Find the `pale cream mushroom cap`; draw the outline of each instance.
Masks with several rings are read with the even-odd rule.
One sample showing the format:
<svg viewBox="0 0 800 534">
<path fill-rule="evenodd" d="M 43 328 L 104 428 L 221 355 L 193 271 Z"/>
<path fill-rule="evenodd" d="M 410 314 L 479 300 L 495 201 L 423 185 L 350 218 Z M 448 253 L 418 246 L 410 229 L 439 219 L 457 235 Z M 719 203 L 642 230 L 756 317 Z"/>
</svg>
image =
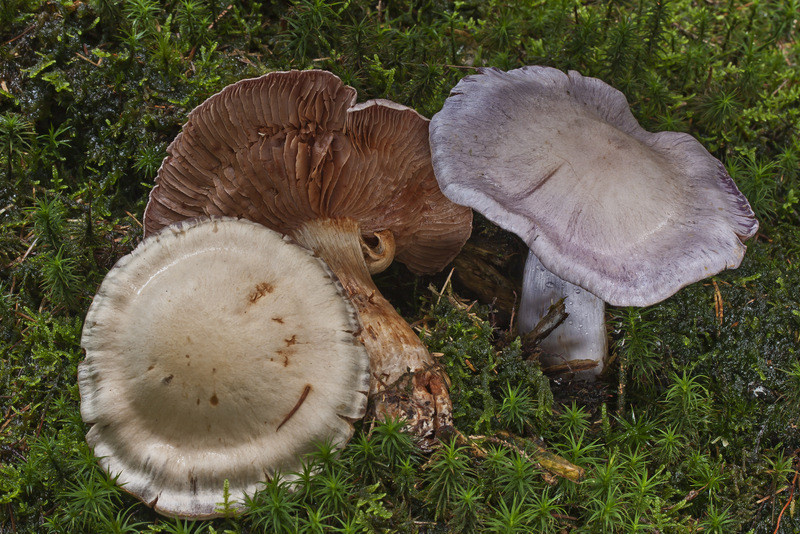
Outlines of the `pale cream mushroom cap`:
<svg viewBox="0 0 800 534">
<path fill-rule="evenodd" d="M 369 386 L 368 355 L 355 336 L 358 325 L 353 308 L 342 295 L 340 286 L 321 260 L 267 228 L 248 221 L 225 218 L 182 223 L 144 240 L 131 254 L 122 258 L 106 277 L 86 317 L 82 340 L 87 359 L 78 367 L 82 417 L 91 427 L 86 437 L 104 467 L 128 491 L 166 515 L 189 518 L 212 517 L 223 498 L 223 484 L 227 478 L 232 498 L 240 501 L 273 474 L 300 468 L 300 458 L 322 440 L 344 444 L 353 433 L 352 421 L 364 416 Z"/>
</svg>

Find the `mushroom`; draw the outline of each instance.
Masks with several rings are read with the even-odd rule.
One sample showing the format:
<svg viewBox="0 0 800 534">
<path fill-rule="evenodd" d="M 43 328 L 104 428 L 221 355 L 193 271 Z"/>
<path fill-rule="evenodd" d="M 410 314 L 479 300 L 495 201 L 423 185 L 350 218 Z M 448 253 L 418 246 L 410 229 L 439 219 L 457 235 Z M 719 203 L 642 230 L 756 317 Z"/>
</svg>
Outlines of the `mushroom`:
<svg viewBox="0 0 800 534">
<path fill-rule="evenodd" d="M 505 72 L 492 68 L 464 78 L 454 88 L 441 111 L 433 117 L 430 130 L 433 164 L 442 192 L 453 201 L 474 208 L 496 224 L 520 236 L 529 246 L 520 311 L 520 330 L 529 331 L 553 303 L 565 295 L 569 318 L 549 336 L 542 349 L 569 359 L 590 359 L 599 363 L 588 375 L 600 373 L 606 353 L 604 302 L 619 306 L 648 306 L 665 299 L 684 286 L 740 264 L 746 249 L 742 242 L 755 234 L 758 224 L 749 205 L 724 168 L 699 142 L 687 134 L 674 132 L 650 133 L 641 128 L 631 113 L 623 94 L 600 80 L 546 67 L 532 66 Z"/>
<path fill-rule="evenodd" d="M 103 468 L 125 489 L 161 513 L 182 518 L 217 517 L 226 480 L 234 501 L 254 492 L 266 478 L 301 468 L 301 456 L 325 439 L 343 445 L 353 433 L 352 422 L 364 416 L 369 385 L 368 354 L 356 338 L 357 318 L 335 277 L 318 257 L 259 224 L 233 219 L 208 219 L 176 224 L 143 240 L 132 253 L 120 259 L 104 280 L 87 313 L 81 343 L 87 354 L 78 371 L 82 418 L 91 426 L 86 438 Z"/>
<path fill-rule="evenodd" d="M 370 275 L 387 267 L 395 257 L 416 274 L 439 272 L 457 253 L 471 232 L 471 210 L 448 201 L 438 188 L 430 162 L 427 120 L 412 109 L 382 99 L 355 105 L 356 91 L 326 71 L 275 72 L 228 86 L 192 111 L 180 134 L 172 141 L 159 172 L 144 215 L 146 235 L 178 220 L 203 215 L 221 215 L 246 218 L 286 234 L 321 257 L 336 274 L 357 311 L 362 330 L 360 335 L 370 355 L 371 392 L 377 417 L 404 417 L 418 436 L 430 436 L 433 431 L 453 424 L 446 377 L 415 333 L 377 289 Z"/>
</svg>

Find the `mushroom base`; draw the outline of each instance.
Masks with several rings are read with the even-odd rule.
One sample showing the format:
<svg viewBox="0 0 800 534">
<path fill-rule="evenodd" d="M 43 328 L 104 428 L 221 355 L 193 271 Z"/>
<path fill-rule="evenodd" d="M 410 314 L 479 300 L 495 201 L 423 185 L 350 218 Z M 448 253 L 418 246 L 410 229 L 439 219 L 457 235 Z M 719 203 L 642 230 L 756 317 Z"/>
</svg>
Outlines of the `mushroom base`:
<svg viewBox="0 0 800 534">
<path fill-rule="evenodd" d="M 336 275 L 357 312 L 361 328 L 359 336 L 370 356 L 370 395 L 373 415 L 376 419 L 401 418 L 407 420 L 412 432 L 420 438 L 430 438 L 441 432 L 447 432 L 452 426 L 452 405 L 448 390 L 449 380 L 409 325 L 382 295 L 373 282 L 364 257 L 364 243 L 358 223 L 350 218 L 336 219 L 320 219 L 307 222 L 290 234 L 292 238 L 321 257 Z"/>
<path fill-rule="evenodd" d="M 534 328 L 552 304 L 565 297 L 565 305 L 568 318 L 538 344 L 543 353 L 539 360 L 543 366 L 560 365 L 576 360 L 591 360 L 598 363 L 593 369 L 575 372 L 575 377 L 587 380 L 593 380 L 603 371 L 607 350 L 607 339 L 605 327 L 605 305 L 603 301 L 591 293 L 558 277 L 544 267 L 533 253 L 529 252 L 525 267 L 523 283 L 523 292 L 519 319 L 521 332 L 528 332 Z"/>
</svg>

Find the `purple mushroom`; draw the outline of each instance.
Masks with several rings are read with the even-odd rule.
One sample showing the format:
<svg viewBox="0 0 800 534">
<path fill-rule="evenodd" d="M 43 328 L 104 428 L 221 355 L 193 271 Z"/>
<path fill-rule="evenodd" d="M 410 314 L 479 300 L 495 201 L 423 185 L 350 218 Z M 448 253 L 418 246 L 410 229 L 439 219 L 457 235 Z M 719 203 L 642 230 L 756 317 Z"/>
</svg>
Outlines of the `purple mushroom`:
<svg viewBox="0 0 800 534">
<path fill-rule="evenodd" d="M 647 306 L 662 301 L 686 285 L 739 265 L 746 249 L 742 242 L 756 233 L 758 223 L 749 204 L 725 170 L 724 166 L 690 135 L 674 132 L 647 133 L 635 120 L 622 93 L 597 79 L 546 67 L 532 66 L 506 72 L 489 68 L 461 79 L 429 126 L 434 170 L 443 193 L 454 202 L 472 207 L 493 222 L 523 238 L 530 250 L 525 270 L 520 312 L 520 330 L 530 330 L 554 302 L 565 296 L 568 317 L 541 345 L 544 352 L 560 360 L 591 359 L 599 363 L 593 370 L 582 373 L 587 379 L 601 372 L 607 348 L 604 320 L 604 302 L 619 306 Z"/>
</svg>

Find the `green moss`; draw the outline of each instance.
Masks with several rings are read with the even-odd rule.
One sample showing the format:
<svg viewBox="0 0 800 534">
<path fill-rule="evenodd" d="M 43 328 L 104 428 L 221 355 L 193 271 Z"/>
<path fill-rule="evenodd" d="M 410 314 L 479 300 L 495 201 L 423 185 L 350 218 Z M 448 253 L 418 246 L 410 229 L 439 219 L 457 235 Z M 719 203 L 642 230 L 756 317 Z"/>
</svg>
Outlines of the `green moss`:
<svg viewBox="0 0 800 534">
<path fill-rule="evenodd" d="M 526 529 L 542 532 L 705 531 L 771 533 L 788 498 L 798 437 L 800 317 L 800 216 L 798 18 L 798 2 L 722 2 L 712 6 L 687 0 L 600 2 L 339 2 L 90 0 L 86 2 L 9 0 L 0 5 L 0 328 L 0 528 L 12 532 L 232 532 L 324 529 L 343 532 Z M 98 468 L 84 440 L 75 378 L 82 318 L 103 275 L 141 238 L 140 218 L 160 160 L 191 109 L 234 80 L 291 68 L 327 68 L 358 89 L 361 98 L 391 98 L 432 116 L 458 80 L 478 66 L 514 67 L 541 63 L 602 78 L 625 93 L 638 120 L 649 129 L 675 129 L 695 135 L 725 163 L 761 218 L 761 234 L 750 242 L 742 266 L 686 288 L 651 310 L 610 310 L 615 359 L 605 381 L 594 387 L 548 380 L 509 337 L 506 324 L 482 305 L 465 307 L 425 290 L 430 280 L 415 277 L 397 265 L 377 280 L 394 304 L 410 319 L 425 319 L 424 339 L 451 376 L 457 430 L 501 440 L 445 448 L 426 456 L 409 445 L 396 424 L 361 429 L 325 478 L 309 482 L 308 491 L 287 494 L 277 480 L 265 486 L 245 516 L 195 524 L 161 519 L 118 489 Z M 587 481 L 547 483 L 541 470 L 528 460 L 542 445 L 587 469 Z M 520 253 L 516 240 L 478 217 L 475 232 L 494 241 L 505 257 Z M 779 532 L 795 532 L 800 525 L 787 509 Z M 449 465 L 461 466 L 468 475 L 442 481 Z M 519 281 L 518 261 L 508 272 Z"/>
<path fill-rule="evenodd" d="M 486 318 L 486 310 L 475 307 L 471 313 L 452 304 L 445 298 L 432 308 L 431 315 L 437 317 L 437 323 L 422 336 L 430 350 L 435 353 L 441 353 L 441 361 L 450 378 L 455 421 L 457 426 L 471 433 L 484 433 L 503 427 L 500 416 L 503 402 L 507 395 L 509 385 L 513 385 L 532 399 L 531 424 L 538 427 L 549 418 L 553 398 L 548 381 L 542 374 L 536 362 L 527 360 L 523 354 L 518 339 L 502 349 L 497 348 L 496 334 Z"/>
</svg>

